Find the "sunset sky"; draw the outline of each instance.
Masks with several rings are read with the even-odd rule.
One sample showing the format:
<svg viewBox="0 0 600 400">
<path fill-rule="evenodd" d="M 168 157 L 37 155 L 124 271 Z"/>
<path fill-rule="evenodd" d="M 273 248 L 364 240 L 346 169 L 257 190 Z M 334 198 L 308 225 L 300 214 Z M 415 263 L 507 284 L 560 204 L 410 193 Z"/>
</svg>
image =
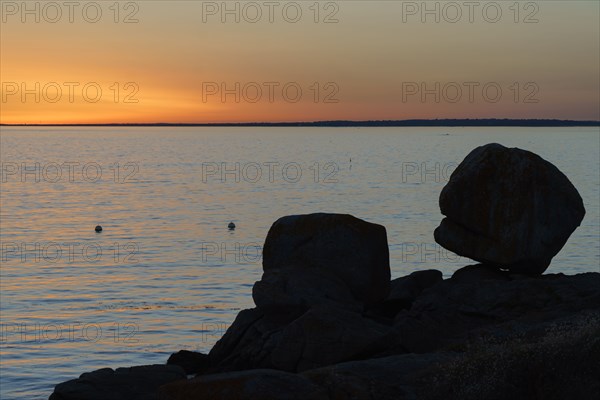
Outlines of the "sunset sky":
<svg viewBox="0 0 600 400">
<path fill-rule="evenodd" d="M 582 120 L 600 120 L 600 32 L 599 27 L 600 1 L 585 1 L 491 2 L 477 2 L 471 9 L 462 2 L 426 2 L 432 13 L 423 13 L 424 2 L 383 1 L 291 2 L 250 2 L 152 1 L 120 2 L 116 8 L 114 1 L 80 2 L 71 10 L 60 1 L 49 7 L 45 2 L 2 1 L 0 69 L 2 85 L 0 123 L 85 123 L 305 121 L 346 119 L 357 120 L 431 118 L 552 118 Z M 233 13 L 224 14 L 225 3 Z"/>
</svg>

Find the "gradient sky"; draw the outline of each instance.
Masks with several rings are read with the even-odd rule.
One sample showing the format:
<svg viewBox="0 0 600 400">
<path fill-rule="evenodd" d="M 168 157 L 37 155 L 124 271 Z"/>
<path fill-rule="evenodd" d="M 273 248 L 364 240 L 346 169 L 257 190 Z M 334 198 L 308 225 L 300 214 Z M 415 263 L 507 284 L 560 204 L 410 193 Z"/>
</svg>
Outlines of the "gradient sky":
<svg viewBox="0 0 600 400">
<path fill-rule="evenodd" d="M 0 69 L 2 85 L 0 123 L 218 122 L 400 119 L 423 118 L 553 118 L 583 120 L 600 120 L 600 3 L 596 0 L 519 2 L 519 16 L 515 15 L 514 1 L 498 1 L 502 15 L 494 24 L 495 8 L 479 1 L 470 23 L 469 9 L 459 0 L 462 16 L 456 23 L 449 22 L 457 13 L 447 2 L 438 2 L 440 22 L 436 24 L 433 13 L 422 23 L 422 2 L 382 1 L 353 1 L 319 2 L 319 22 L 315 24 L 314 1 L 297 1 L 303 14 L 296 24 L 285 21 L 282 9 L 290 2 L 277 2 L 271 23 L 265 1 L 256 1 L 264 15 L 256 24 L 244 21 L 255 16 L 255 9 L 243 7 L 249 2 L 240 2 L 240 23 L 236 23 L 232 14 L 222 23 L 220 9 L 215 16 L 202 12 L 215 5 L 221 9 L 223 2 L 177 1 L 120 2 L 119 23 L 114 23 L 114 1 L 99 1 L 103 15 L 96 24 L 85 21 L 82 7 L 75 8 L 71 24 L 66 6 L 61 8 L 62 16 L 56 24 L 46 21 L 55 18 L 56 9 L 39 10 L 40 23 L 32 13 L 22 22 L 22 2 L 2 2 Z M 263 88 L 262 97 L 254 104 L 255 88 L 251 83 L 236 104 L 233 93 L 223 100 L 219 93 L 208 96 L 205 89 L 223 84 L 232 89 L 238 81 L 241 88 L 252 81 Z M 302 97 L 295 103 L 283 99 L 282 87 L 290 81 L 302 89 Z M 99 102 L 87 102 L 82 95 L 82 86 L 92 83 L 103 91 Z M 439 103 L 433 93 L 421 98 L 421 83 L 434 90 L 439 83 Z M 47 100 L 55 96 L 54 81 L 62 90 L 62 98 L 54 103 Z M 23 86 L 34 92 L 39 81 L 39 103 L 34 93 L 21 97 Z M 125 95 L 137 88 L 136 103 L 125 103 Z M 276 82 L 273 102 L 269 101 L 267 82 Z M 334 10 L 337 23 L 323 23 L 323 19 Z M 136 23 L 122 23 L 127 14 L 135 12 Z M 65 82 L 77 83 L 71 100 Z M 288 6 L 286 18 L 295 18 L 294 6 Z M 85 16 L 93 19 L 96 11 L 89 7 Z M 334 103 L 324 102 L 326 94 L 333 94 Z M 469 99 L 468 81 L 473 87 L 473 100 Z M 537 23 L 523 23 L 530 14 Z M 314 82 L 320 87 L 316 103 Z M 290 85 L 288 94 L 295 96 L 295 87 Z M 494 103 L 498 87 L 503 91 Z M 437 2 L 426 2 L 433 9 Z M 487 99 L 482 91 L 487 84 Z M 115 102 L 115 87 L 120 89 Z M 455 87 L 463 88 L 460 97 Z M 90 88 L 89 99 L 96 93 Z"/>
</svg>

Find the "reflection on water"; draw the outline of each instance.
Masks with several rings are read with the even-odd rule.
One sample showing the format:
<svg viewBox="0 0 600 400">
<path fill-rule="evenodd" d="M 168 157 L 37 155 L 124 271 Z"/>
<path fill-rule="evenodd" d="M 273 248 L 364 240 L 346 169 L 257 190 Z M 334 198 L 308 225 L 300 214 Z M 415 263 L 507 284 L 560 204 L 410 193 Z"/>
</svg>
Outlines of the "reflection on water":
<svg viewBox="0 0 600 400">
<path fill-rule="evenodd" d="M 125 128 L 92 128 L 2 129 L 1 139 L 2 172 L 1 211 L 2 266 L 1 271 L 1 398 L 47 398 L 54 384 L 92 369 L 165 362 L 170 353 L 180 349 L 207 351 L 224 332 L 239 310 L 252 306 L 251 287 L 261 277 L 261 247 L 271 223 L 283 215 L 316 212 L 348 213 L 387 227 L 393 278 L 425 267 L 441 269 L 445 276 L 471 262 L 442 249 L 433 241 L 433 231 L 441 219 L 437 198 L 454 167 L 476 146 L 491 142 L 532 150 L 559 167 L 581 192 L 588 215 L 547 271 L 573 273 L 599 270 L 600 138 L 597 128 Z M 100 234 L 93 231 L 97 223 L 105 228 Z M 236 230 L 228 230 L 229 221 L 235 223 Z"/>
</svg>

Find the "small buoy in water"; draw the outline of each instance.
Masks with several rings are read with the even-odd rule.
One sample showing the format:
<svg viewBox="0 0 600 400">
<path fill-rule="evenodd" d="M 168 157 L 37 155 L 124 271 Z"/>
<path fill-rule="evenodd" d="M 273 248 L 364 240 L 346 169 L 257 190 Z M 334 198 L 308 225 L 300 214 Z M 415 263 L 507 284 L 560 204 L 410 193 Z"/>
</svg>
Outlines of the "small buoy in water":
<svg viewBox="0 0 600 400">
<path fill-rule="evenodd" d="M 98 224 L 95 228 L 96 233 L 97 232 L 101 232 L 103 228 L 99 225 Z"/>
<path fill-rule="evenodd" d="M 231 221 L 228 225 L 228 229 L 230 230 L 234 230 L 236 227 L 236 225 L 232 222 Z"/>
</svg>

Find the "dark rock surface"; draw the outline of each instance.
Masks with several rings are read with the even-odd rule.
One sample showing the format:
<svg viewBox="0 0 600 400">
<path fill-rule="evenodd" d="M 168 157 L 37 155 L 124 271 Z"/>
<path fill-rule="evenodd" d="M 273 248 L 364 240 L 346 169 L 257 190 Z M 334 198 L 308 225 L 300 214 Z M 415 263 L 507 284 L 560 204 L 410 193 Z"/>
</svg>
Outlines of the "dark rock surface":
<svg viewBox="0 0 600 400">
<path fill-rule="evenodd" d="M 321 368 L 305 372 L 303 375 L 322 386 L 328 388 L 329 400 L 352 400 L 357 399 L 380 400 L 410 400 L 418 399 L 418 393 L 422 391 L 420 379 L 427 371 L 450 360 L 455 356 L 451 353 L 433 353 L 424 355 L 408 354 L 377 358 L 361 361 L 354 361 Z"/>
<path fill-rule="evenodd" d="M 265 368 L 296 372 L 344 361 L 357 357 L 388 333 L 389 327 L 382 325 L 355 312 L 330 306 L 316 306 L 297 315 L 293 313 L 276 314 L 272 313 L 263 313 L 260 309 L 246 310 L 238 318 L 212 350 L 210 354 L 212 360 L 216 363 L 213 371 L 223 371 L 235 369 Z"/>
<path fill-rule="evenodd" d="M 301 375 L 266 369 L 257 369 L 253 370 L 242 371 L 200 376 L 190 380 L 177 382 L 163 386 L 160 391 L 160 400 L 207 399 L 216 399 L 239 400 L 244 399 L 277 400 L 281 399 L 292 400 L 328 400 L 327 390 L 313 383 Z"/>
<path fill-rule="evenodd" d="M 391 321 L 400 311 L 409 309 L 416 298 L 426 289 L 444 280 L 441 271 L 433 270 L 415 271 L 409 275 L 392 280 L 390 292 L 387 299 L 380 303 L 369 308 L 365 315 L 375 319 L 383 323 L 391 323 Z"/>
<path fill-rule="evenodd" d="M 260 369 L 201 376 L 191 380 L 172 383 L 161 387 L 161 400 L 215 399 L 308 400 L 352 400 L 357 399 L 390 400 L 414 399 L 419 388 L 418 378 L 423 375 L 423 371 L 454 358 L 453 354 L 438 353 L 426 355 L 407 354 L 370 360 L 349 362 L 307 371 L 299 374 L 288 373 L 270 369 Z"/>
<path fill-rule="evenodd" d="M 181 350 L 176 353 L 172 354 L 167 361 L 167 365 L 175 365 L 180 366 L 184 370 L 186 374 L 202 373 L 210 368 L 210 361 L 209 356 L 204 354 L 196 352 L 185 350 Z"/>
<path fill-rule="evenodd" d="M 362 310 L 365 305 L 354 297 L 348 286 L 332 272 L 314 267 L 292 265 L 271 270 L 264 273 L 262 279 L 255 283 L 252 292 L 254 301 L 258 308 L 267 309 L 295 306 L 308 307 L 321 304 L 334 304 L 340 307 Z"/>
<path fill-rule="evenodd" d="M 483 399 L 500 400 L 529 400 L 534 398 L 558 400 L 569 399 L 593 399 L 600 389 L 600 314 L 597 310 L 576 313 L 530 330 L 526 336 L 517 331 L 502 337 L 488 337 L 459 350 L 434 352 L 421 354 L 409 353 L 336 364 L 295 374 L 269 369 L 257 369 L 200 376 L 191 380 L 175 382 L 161 387 L 161 400 L 221 399 L 248 400 L 260 399 L 347 400 L 365 399 L 372 400 L 479 400 Z"/>
<path fill-rule="evenodd" d="M 388 347 L 380 354 L 392 354 L 400 352 L 426 353 L 467 343 L 474 338 L 495 333 L 501 336 L 508 332 L 523 329 L 570 315 L 585 310 L 600 310 L 600 273 L 588 273 L 569 276 L 558 274 L 530 277 L 517 276 L 509 279 L 486 279 L 478 281 L 465 278 L 467 274 L 479 275 L 480 271 L 471 267 L 466 267 L 466 271 L 457 271 L 456 275 L 459 279 L 451 278 L 422 293 L 409 310 L 399 313 L 395 318 L 393 330 L 386 341 Z"/>
<path fill-rule="evenodd" d="M 211 366 L 194 379 L 186 380 L 184 370 L 174 365 L 99 370 L 57 386 L 51 400 L 174 399 L 313 399 L 317 400 L 362 399 L 441 399 L 471 399 L 588 398 L 600 385 L 600 273 L 588 273 L 571 276 L 557 274 L 535 277 L 503 273 L 485 266 L 470 266 L 458 271 L 451 278 L 438 282 L 434 271 L 415 275 L 431 285 L 418 293 L 408 309 L 401 310 L 387 326 L 368 316 L 333 304 L 265 311 L 257 308 L 241 311 L 234 323 L 210 353 Z M 182 365 L 205 366 L 206 356 L 179 352 L 169 360 Z"/>
<path fill-rule="evenodd" d="M 541 274 L 546 270 L 552 258 L 558 253 L 574 230 L 579 226 L 585 214 L 583 202 L 578 192 L 566 176 L 552 164 L 533 153 L 516 148 L 507 148 L 498 144 L 489 144 L 474 149 L 453 172 L 448 183 L 441 192 L 439 202 L 441 211 L 446 217 L 434 233 L 436 242 L 455 253 L 483 263 L 526 274 Z"/>
<path fill-rule="evenodd" d="M 595 399 L 600 391 L 600 313 L 597 308 L 595 311 L 580 312 L 536 327 L 525 334 L 519 332 L 499 338 L 491 337 L 466 349 L 449 362 L 441 364 L 423 376 L 418 387 L 420 400 L 477 400 L 481 399 L 498 400 L 526 400 L 535 399 L 554 400 L 577 399 Z"/>
<path fill-rule="evenodd" d="M 405 301 L 409 308 L 412 303 L 424 290 L 433 286 L 443 281 L 443 276 L 441 271 L 431 269 L 413 272 L 409 275 L 392 280 L 390 294 L 386 300 Z"/>
<path fill-rule="evenodd" d="M 186 378 L 185 372 L 180 367 L 173 365 L 150 365 L 125 368 L 118 368 L 114 370 L 106 368 L 83 374 L 77 379 L 71 380 L 57 385 L 49 400 L 159 400 L 158 388 L 165 384 Z"/>
<path fill-rule="evenodd" d="M 384 299 L 388 296 L 390 281 L 389 254 L 386 230 L 383 226 L 367 222 L 346 214 L 333 214 L 318 213 L 313 214 L 282 217 L 274 223 L 268 233 L 263 249 L 263 266 L 265 278 L 271 271 L 291 266 L 298 268 L 326 271 L 346 284 L 354 298 L 366 304 L 372 304 Z"/>
</svg>

